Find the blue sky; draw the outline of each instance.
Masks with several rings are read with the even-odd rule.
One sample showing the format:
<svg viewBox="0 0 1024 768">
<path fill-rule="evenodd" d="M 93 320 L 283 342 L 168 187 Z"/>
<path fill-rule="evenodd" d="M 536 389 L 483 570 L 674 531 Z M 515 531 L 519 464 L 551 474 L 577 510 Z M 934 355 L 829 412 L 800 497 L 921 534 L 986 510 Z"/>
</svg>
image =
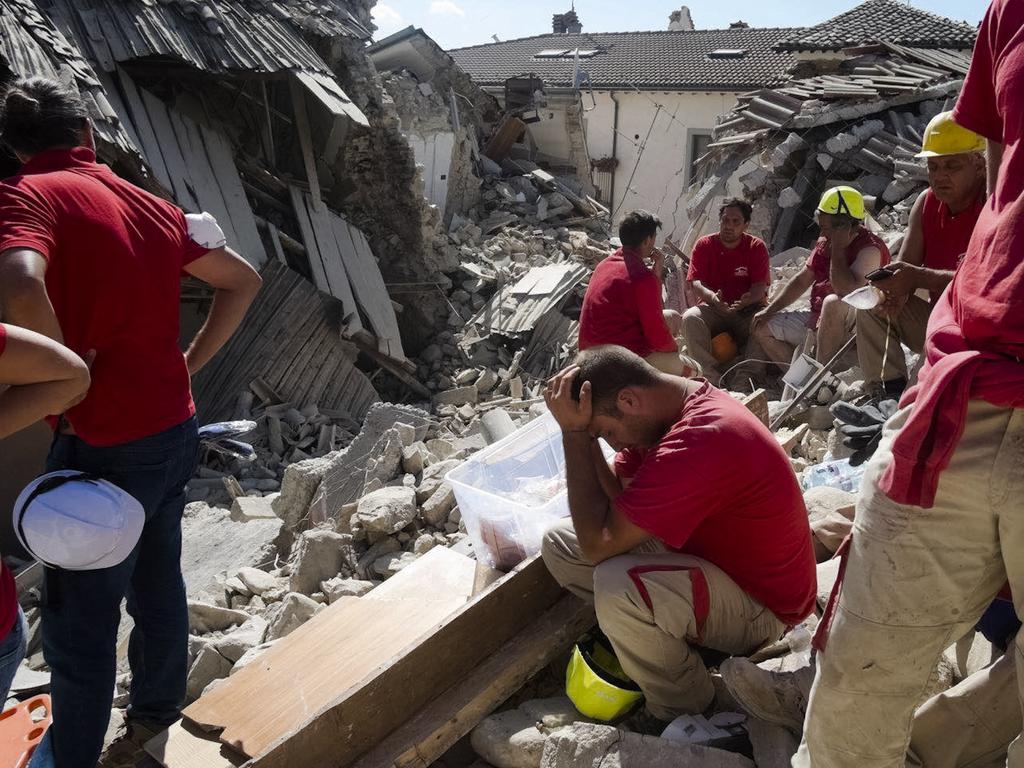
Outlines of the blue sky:
<svg viewBox="0 0 1024 768">
<path fill-rule="evenodd" d="M 551 14 L 569 9 L 571 0 L 378 0 L 374 15 L 378 39 L 409 25 L 421 27 L 446 49 L 490 42 L 493 34 L 504 40 L 550 32 Z M 688 0 L 695 26 L 699 28 L 720 28 L 740 19 L 754 26 L 810 26 L 854 7 L 858 0 L 784 0 L 780 2 L 756 2 L 724 3 L 719 0 Z M 576 8 L 585 32 L 604 32 L 661 29 L 667 28 L 669 13 L 683 4 L 683 0 L 577 0 Z M 917 7 L 957 19 L 976 23 L 980 21 L 987 6 L 986 0 L 914 0 Z"/>
</svg>

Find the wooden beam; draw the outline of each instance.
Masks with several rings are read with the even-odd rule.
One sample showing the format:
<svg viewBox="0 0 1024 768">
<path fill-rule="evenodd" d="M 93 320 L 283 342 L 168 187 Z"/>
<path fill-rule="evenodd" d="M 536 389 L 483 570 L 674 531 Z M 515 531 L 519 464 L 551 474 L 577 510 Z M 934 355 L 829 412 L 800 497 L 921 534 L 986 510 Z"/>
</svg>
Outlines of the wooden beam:
<svg viewBox="0 0 1024 768">
<path fill-rule="evenodd" d="M 295 116 L 295 127 L 299 140 L 311 196 L 317 212 L 323 210 L 324 206 L 322 199 L 312 142 L 312 137 L 305 98 L 305 89 L 299 81 L 293 78 L 289 82 Z"/>
<path fill-rule="evenodd" d="M 596 620 L 592 606 L 571 595 L 567 595 L 528 625 L 508 643 L 480 664 L 449 690 L 444 692 L 357 762 L 352 768 L 426 768 L 437 760 L 460 739 L 593 626 Z"/>
</svg>

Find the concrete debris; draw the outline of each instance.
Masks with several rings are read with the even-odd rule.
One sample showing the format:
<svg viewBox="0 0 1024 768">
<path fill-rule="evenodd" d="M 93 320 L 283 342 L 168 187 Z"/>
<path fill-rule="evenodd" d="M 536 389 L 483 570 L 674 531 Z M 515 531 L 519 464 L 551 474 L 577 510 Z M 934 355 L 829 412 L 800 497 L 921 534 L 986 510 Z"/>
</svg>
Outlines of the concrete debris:
<svg viewBox="0 0 1024 768">
<path fill-rule="evenodd" d="M 207 687 L 214 681 L 228 677 L 232 669 L 233 663 L 211 646 L 206 646 L 199 652 L 189 671 L 187 679 L 186 695 L 192 700 L 199 698 Z"/>
<path fill-rule="evenodd" d="M 330 604 L 343 597 L 360 597 L 370 591 L 376 586 L 377 582 L 359 580 L 359 579 L 335 577 L 322 583 L 321 590 Z"/>
<path fill-rule="evenodd" d="M 350 571 L 356 566 L 356 559 L 351 536 L 324 529 L 313 529 L 302 533 L 297 540 L 293 550 L 291 573 L 289 579 L 289 587 L 291 591 L 308 595 L 317 590 L 322 582 L 336 576 L 346 565 Z"/>
<path fill-rule="evenodd" d="M 202 634 L 225 630 L 231 627 L 243 624 L 251 618 L 248 613 L 190 600 L 188 601 L 189 623 L 190 630 Z"/>
<path fill-rule="evenodd" d="M 416 493 L 413 489 L 402 487 L 391 487 L 374 491 L 359 500 L 354 520 L 370 533 L 386 535 L 396 533 L 411 523 L 417 516 Z"/>
<path fill-rule="evenodd" d="M 281 603 L 276 607 L 267 629 L 266 640 L 277 640 L 288 635 L 311 618 L 323 608 L 321 604 L 304 595 L 293 592 L 287 594 Z"/>
<path fill-rule="evenodd" d="M 273 576 L 265 571 L 250 567 L 246 567 L 239 570 L 236 576 L 237 579 L 249 593 L 256 595 L 262 595 L 272 590 L 277 589 L 280 585 L 277 579 Z"/>
<path fill-rule="evenodd" d="M 214 643 L 213 647 L 219 654 L 233 663 L 237 662 L 250 650 L 262 644 L 267 632 L 268 624 L 262 617 L 253 616 L 238 628 L 233 630 Z"/>
<path fill-rule="evenodd" d="M 436 527 L 443 526 L 455 504 L 455 498 L 454 491 L 448 483 L 442 483 L 438 488 L 422 505 L 422 515 L 425 522 Z"/>
</svg>

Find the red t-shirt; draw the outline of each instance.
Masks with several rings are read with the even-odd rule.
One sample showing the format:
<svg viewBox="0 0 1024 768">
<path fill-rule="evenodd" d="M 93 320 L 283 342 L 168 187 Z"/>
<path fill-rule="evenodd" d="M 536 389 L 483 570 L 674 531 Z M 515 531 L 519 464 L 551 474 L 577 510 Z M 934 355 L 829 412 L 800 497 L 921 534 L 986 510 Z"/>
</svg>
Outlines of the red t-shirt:
<svg viewBox="0 0 1024 768">
<path fill-rule="evenodd" d="M 813 610 L 816 593 L 816 569 L 806 507 L 788 459 L 771 432 L 736 399 L 706 383 L 686 400 L 677 422 L 654 448 L 645 452 L 629 449 L 618 454 L 615 461 L 616 476 L 633 479 L 628 488 L 616 499 L 615 506 L 634 523 L 675 550 L 707 560 L 725 571 L 741 588 L 772 611 L 786 624 L 796 624 Z"/>
<path fill-rule="evenodd" d="M 820 317 L 821 309 L 825 299 L 836 292 L 830 281 L 831 255 L 831 246 L 826 238 L 820 236 L 806 263 L 806 268 L 814 273 L 814 282 L 811 293 L 811 316 L 807 327 L 816 328 Z M 861 252 L 869 247 L 877 248 L 881 254 L 880 265 L 888 264 L 891 259 L 888 248 L 882 239 L 865 228 L 860 226 L 858 234 L 847 248 L 846 252 L 847 264 L 852 266 Z"/>
<path fill-rule="evenodd" d="M 181 268 L 209 251 L 189 239 L 185 217 L 179 208 L 119 178 L 108 167 L 96 163 L 93 151 L 83 148 L 48 150 L 29 161 L 19 174 L 0 183 L 0 252 L 20 247 L 37 251 L 47 260 L 46 287 L 63 333 L 65 345 L 80 355 L 96 349 L 90 390 L 84 401 L 69 411 L 68 417 L 78 436 L 87 443 L 103 446 L 133 441 L 179 424 L 195 413 L 187 368 L 178 345 Z"/>
<path fill-rule="evenodd" d="M 0 560 L 0 641 L 6 636 L 14 625 L 18 607 L 14 577 L 4 563 Z M 6 347 L 7 335 L 6 327 L 0 323 L 0 357 L 4 352 Z"/>
<path fill-rule="evenodd" d="M 676 351 L 677 345 L 664 320 L 661 284 L 636 251 L 623 247 L 600 262 L 592 275 L 584 299 L 579 326 L 579 349 L 584 350 L 598 345 L 613 344 L 625 347 L 644 358 L 654 352 Z"/>
<path fill-rule="evenodd" d="M 969 400 L 978 399 L 1003 407 L 1024 408 L 1024 34 L 1024 3 L 1019 0 L 993 0 L 979 31 L 970 69 L 953 114 L 957 123 L 1005 146 L 995 191 L 982 210 L 964 258 L 950 287 L 944 292 L 930 316 L 924 353 L 926 360 L 916 386 L 906 392 L 900 405 L 916 404 L 911 415 L 893 443 L 894 458 L 880 481 L 880 488 L 896 502 L 932 507 L 940 474 L 950 460 L 962 434 Z"/>
<path fill-rule="evenodd" d="M 954 216 L 947 205 L 940 201 L 929 188 L 924 194 L 924 200 L 922 210 L 922 231 L 924 247 L 923 266 L 933 269 L 955 271 L 966 253 L 973 231 L 986 201 L 984 194 L 970 206 Z"/>
<path fill-rule="evenodd" d="M 708 235 L 698 240 L 693 247 L 687 278 L 688 282 L 698 280 L 707 288 L 715 292 L 721 291 L 723 301 L 730 303 L 737 301 L 756 283 L 770 283 L 769 251 L 761 239 L 745 233 L 736 247 L 728 248 L 723 245 L 718 234 Z"/>
</svg>

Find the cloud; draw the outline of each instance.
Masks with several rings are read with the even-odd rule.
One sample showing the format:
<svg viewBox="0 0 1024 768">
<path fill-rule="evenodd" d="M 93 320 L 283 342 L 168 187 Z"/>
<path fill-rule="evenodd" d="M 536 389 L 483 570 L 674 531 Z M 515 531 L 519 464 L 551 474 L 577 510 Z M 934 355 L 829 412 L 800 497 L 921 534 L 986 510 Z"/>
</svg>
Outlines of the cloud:
<svg viewBox="0 0 1024 768">
<path fill-rule="evenodd" d="M 399 12 L 389 5 L 380 3 L 374 7 L 372 14 L 373 20 L 376 25 L 383 28 L 397 27 L 403 23 L 403 18 Z"/>
<path fill-rule="evenodd" d="M 432 0 L 428 13 L 435 15 L 465 16 L 465 11 L 452 0 Z"/>
</svg>

